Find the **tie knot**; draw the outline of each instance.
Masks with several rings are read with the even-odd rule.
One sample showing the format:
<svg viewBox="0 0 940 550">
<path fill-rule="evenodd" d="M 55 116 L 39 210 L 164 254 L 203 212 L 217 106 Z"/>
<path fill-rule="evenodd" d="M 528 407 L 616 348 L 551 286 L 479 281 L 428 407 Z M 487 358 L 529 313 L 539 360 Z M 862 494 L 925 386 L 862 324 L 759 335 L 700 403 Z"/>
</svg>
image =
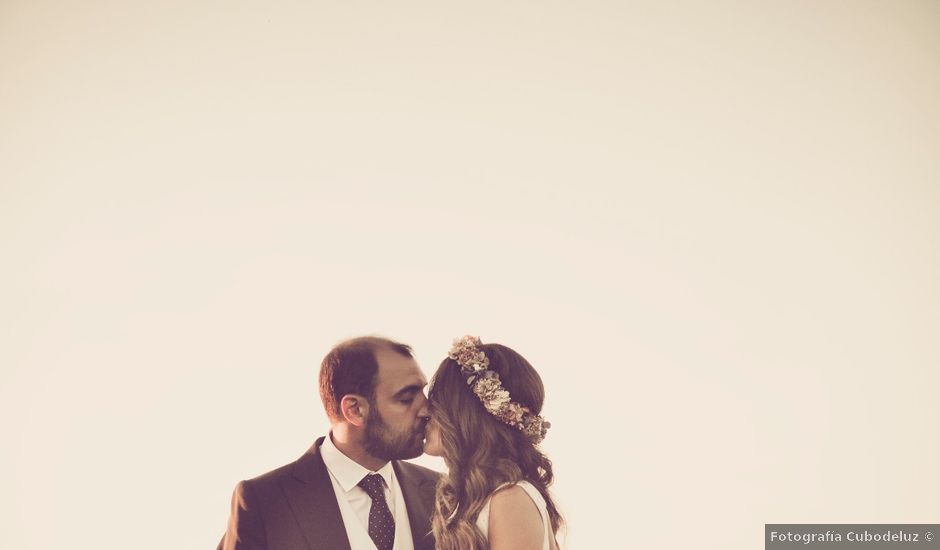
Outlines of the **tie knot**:
<svg viewBox="0 0 940 550">
<path fill-rule="evenodd" d="M 370 497 L 373 501 L 378 500 L 385 501 L 384 488 L 384 481 L 381 475 L 375 474 L 369 474 L 362 479 L 358 484 Z"/>
</svg>

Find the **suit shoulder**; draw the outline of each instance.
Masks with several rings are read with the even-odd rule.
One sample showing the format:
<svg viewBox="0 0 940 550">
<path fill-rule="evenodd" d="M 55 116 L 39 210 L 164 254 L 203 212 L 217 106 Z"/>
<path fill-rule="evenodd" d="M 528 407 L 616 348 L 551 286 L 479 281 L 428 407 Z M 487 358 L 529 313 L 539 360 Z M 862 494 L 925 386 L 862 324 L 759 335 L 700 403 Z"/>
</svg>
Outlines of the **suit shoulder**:
<svg viewBox="0 0 940 550">
<path fill-rule="evenodd" d="M 246 484 L 256 488 L 266 487 L 276 485 L 281 479 L 291 477 L 298 461 L 294 461 L 241 482 L 242 484 Z"/>
<path fill-rule="evenodd" d="M 320 437 L 307 451 L 294 461 L 249 479 L 247 483 L 256 487 L 272 487 L 293 478 L 307 479 L 326 469 L 319 453 L 319 447 L 324 439 Z"/>
<path fill-rule="evenodd" d="M 284 480 L 293 477 L 298 465 L 307 456 L 306 454 L 298 459 L 269 471 L 242 481 L 239 485 L 243 485 L 248 486 L 255 490 L 265 491 L 274 488 Z"/>
<path fill-rule="evenodd" d="M 254 477 L 249 480 L 250 482 L 257 483 L 263 483 L 269 480 L 275 480 L 290 475 L 294 468 L 296 461 L 295 461 Z"/>
</svg>

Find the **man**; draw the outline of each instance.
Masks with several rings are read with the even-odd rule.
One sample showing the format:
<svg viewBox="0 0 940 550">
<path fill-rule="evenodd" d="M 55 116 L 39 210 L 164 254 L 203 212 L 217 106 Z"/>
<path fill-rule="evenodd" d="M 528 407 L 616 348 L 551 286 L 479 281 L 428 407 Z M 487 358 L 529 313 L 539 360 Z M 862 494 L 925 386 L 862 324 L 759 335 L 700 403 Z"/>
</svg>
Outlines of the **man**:
<svg viewBox="0 0 940 550">
<path fill-rule="evenodd" d="M 360 337 L 337 344 L 323 360 L 319 376 L 320 395 L 331 424 L 330 434 L 321 438 L 297 461 L 250 480 L 240 482 L 234 491 L 228 527 L 218 550 L 433 550 L 430 522 L 438 472 L 398 460 L 418 457 L 422 452 L 429 412 L 424 389 L 427 383 L 408 346 L 384 338 Z"/>
</svg>

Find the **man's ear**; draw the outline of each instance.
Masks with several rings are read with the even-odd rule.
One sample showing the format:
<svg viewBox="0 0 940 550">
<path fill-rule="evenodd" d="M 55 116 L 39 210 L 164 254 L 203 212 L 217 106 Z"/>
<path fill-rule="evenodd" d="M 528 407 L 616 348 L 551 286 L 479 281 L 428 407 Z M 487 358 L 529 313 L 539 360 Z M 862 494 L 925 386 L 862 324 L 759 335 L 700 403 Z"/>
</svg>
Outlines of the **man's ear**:
<svg viewBox="0 0 940 550">
<path fill-rule="evenodd" d="M 369 402 L 365 397 L 357 394 L 345 394 L 341 400 L 341 413 L 344 419 L 349 423 L 355 426 L 360 427 L 364 426 L 369 414 Z"/>
</svg>

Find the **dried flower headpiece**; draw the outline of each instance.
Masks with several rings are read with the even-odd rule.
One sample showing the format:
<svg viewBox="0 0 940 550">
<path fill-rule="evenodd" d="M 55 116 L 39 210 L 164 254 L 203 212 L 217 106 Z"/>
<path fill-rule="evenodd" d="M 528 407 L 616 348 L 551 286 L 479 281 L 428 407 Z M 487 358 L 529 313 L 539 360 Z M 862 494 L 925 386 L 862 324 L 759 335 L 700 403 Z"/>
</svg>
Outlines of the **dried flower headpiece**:
<svg viewBox="0 0 940 550">
<path fill-rule="evenodd" d="M 532 413 L 529 408 L 511 400 L 509 393 L 501 384 L 498 373 L 489 369 L 489 360 L 479 346 L 483 344 L 478 337 L 468 335 L 455 340 L 448 356 L 458 364 L 469 386 L 488 412 L 506 424 L 522 431 L 536 444 L 542 441 L 550 427 L 550 423 L 540 416 Z"/>
</svg>

